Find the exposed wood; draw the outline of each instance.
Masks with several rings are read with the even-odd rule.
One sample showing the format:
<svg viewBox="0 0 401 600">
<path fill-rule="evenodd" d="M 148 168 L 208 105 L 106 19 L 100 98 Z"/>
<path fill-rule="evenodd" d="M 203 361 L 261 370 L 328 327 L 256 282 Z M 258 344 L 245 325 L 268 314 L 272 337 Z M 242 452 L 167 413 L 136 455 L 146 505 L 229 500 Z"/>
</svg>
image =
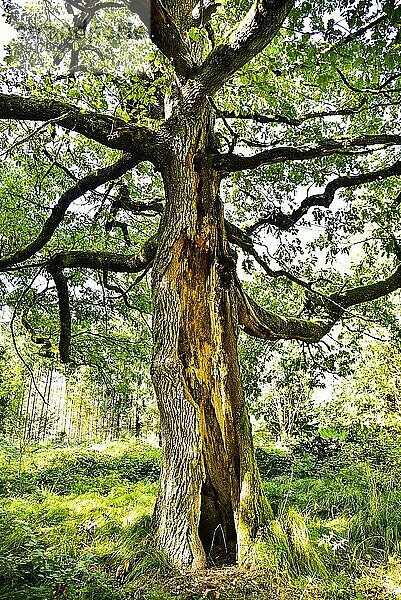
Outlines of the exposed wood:
<svg viewBox="0 0 401 600">
<path fill-rule="evenodd" d="M 170 167 L 163 172 L 166 194 L 166 204 L 162 219 L 157 252 L 153 266 L 154 336 L 153 380 L 159 404 L 164 458 L 161 483 L 154 518 L 155 535 L 160 545 L 172 560 L 195 568 L 206 564 L 207 557 L 218 555 L 226 561 L 234 560 L 236 556 L 244 563 L 252 552 L 253 536 L 266 516 L 266 508 L 253 455 L 252 442 L 239 373 L 237 350 L 238 329 L 234 280 L 235 263 L 227 248 L 222 205 L 218 195 L 220 181 L 205 153 L 207 141 L 207 130 L 199 122 L 185 124 L 187 135 L 177 140 L 172 152 Z M 185 432 L 185 445 L 176 445 Z"/>
</svg>

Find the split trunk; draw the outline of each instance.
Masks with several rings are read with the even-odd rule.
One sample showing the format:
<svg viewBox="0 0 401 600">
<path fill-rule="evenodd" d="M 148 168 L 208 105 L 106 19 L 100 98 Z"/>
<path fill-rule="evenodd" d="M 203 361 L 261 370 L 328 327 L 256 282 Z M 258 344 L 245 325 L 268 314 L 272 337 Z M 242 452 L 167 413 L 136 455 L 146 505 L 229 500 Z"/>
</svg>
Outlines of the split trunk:
<svg viewBox="0 0 401 600">
<path fill-rule="evenodd" d="M 237 349 L 238 328 L 235 289 L 235 258 L 230 254 L 225 235 L 223 208 L 219 194 L 220 175 L 214 171 L 209 157 L 212 126 L 209 112 L 205 110 L 196 120 L 184 119 L 176 127 L 170 155 L 164 159 L 162 171 L 166 196 L 166 207 L 160 227 L 158 252 L 153 267 L 154 333 L 153 381 L 159 405 L 163 454 L 163 465 L 159 492 L 154 515 L 154 526 L 158 545 L 175 564 L 196 568 L 206 566 L 209 560 L 216 562 L 244 562 L 252 556 L 254 538 L 267 513 L 254 456 L 250 426 L 241 383 Z"/>
</svg>

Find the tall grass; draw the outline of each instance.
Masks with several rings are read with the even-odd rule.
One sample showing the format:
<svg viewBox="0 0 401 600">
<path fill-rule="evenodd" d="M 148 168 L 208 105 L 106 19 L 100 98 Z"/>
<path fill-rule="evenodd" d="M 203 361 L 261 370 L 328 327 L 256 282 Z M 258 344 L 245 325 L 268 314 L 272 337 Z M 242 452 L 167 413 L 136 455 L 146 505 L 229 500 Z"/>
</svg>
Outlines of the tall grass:
<svg viewBox="0 0 401 600">
<path fill-rule="evenodd" d="M 349 541 L 356 557 L 360 558 L 366 556 L 373 559 L 378 559 L 386 561 L 392 556 L 396 555 L 401 556 L 401 489 L 393 477 L 387 477 L 385 481 L 381 480 L 371 469 L 367 467 L 365 486 L 365 503 L 350 520 L 349 529 Z"/>
<path fill-rule="evenodd" d="M 142 538 L 146 535 L 156 492 L 155 480 L 159 458 L 153 449 L 132 445 L 128 452 L 124 443 L 119 448 L 114 446 L 101 452 L 86 448 L 64 449 L 60 450 L 40 449 L 19 461 L 18 468 L 11 462 L 7 471 L 2 473 L 3 496 L 0 500 L 0 600 L 67 598 L 71 600 L 119 600 L 123 597 L 122 580 L 136 568 L 145 570 L 144 561 L 138 556 Z M 121 565 L 125 562 L 126 568 L 124 575 Z"/>
<path fill-rule="evenodd" d="M 0 458 L 3 467 L 0 478 L 0 600 L 45 600 L 66 598 L 73 600 L 132 600 L 141 592 L 141 597 L 148 600 L 170 600 L 173 596 L 161 585 L 173 572 L 165 557 L 154 548 L 149 537 L 150 519 L 157 488 L 159 453 L 142 445 L 121 443 L 100 448 L 92 447 L 33 449 L 22 457 L 9 448 Z M 280 582 L 276 598 L 307 598 L 331 600 L 369 600 L 392 597 L 385 593 L 385 585 L 398 589 L 401 585 L 401 479 L 398 475 L 401 470 L 394 461 L 391 474 L 373 461 L 332 461 L 305 472 L 309 459 L 302 458 L 302 467 L 289 472 L 290 460 L 285 456 L 284 472 L 280 473 L 281 455 L 272 453 L 274 467 L 264 466 L 276 475 L 264 484 L 274 515 L 259 536 L 257 543 L 264 579 Z M 222 600 L 245 597 L 238 593 L 227 593 Z"/>
<path fill-rule="evenodd" d="M 355 592 L 357 598 L 391 598 L 396 597 L 382 591 L 394 575 L 390 576 L 387 567 L 391 562 L 401 564 L 401 465 L 393 462 L 391 471 L 386 470 L 382 463 L 376 464 L 374 460 L 361 460 L 362 451 L 358 450 L 358 461 L 338 459 L 337 464 L 331 460 L 326 466 L 321 463 L 315 472 L 311 471 L 308 477 L 296 477 L 295 471 L 289 474 L 286 459 L 284 475 L 278 475 L 264 484 L 267 495 L 276 517 L 266 530 L 261 546 L 261 551 L 265 564 L 279 573 L 287 573 L 290 577 L 309 576 L 325 579 L 325 590 L 330 589 L 333 598 L 352 598 L 351 592 L 342 591 L 342 580 L 348 580 L 345 590 L 354 582 L 366 579 L 374 592 Z M 368 573 L 378 573 L 379 581 L 374 581 Z M 375 459 L 375 453 L 369 452 Z M 400 591 L 400 586 L 393 585 Z"/>
<path fill-rule="evenodd" d="M 258 546 L 260 557 L 266 568 L 275 570 L 277 574 L 285 574 L 290 576 L 309 575 L 327 576 L 327 571 L 322 550 L 311 538 L 306 518 L 294 509 L 289 509 L 286 513 L 271 521 L 261 534 Z"/>
</svg>

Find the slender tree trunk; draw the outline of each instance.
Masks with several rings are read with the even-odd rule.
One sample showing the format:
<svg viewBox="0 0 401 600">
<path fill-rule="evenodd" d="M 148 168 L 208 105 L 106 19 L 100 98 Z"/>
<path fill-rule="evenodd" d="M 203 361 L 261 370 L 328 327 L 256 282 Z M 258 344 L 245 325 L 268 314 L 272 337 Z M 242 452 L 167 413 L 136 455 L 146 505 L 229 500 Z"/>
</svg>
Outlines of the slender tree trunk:
<svg viewBox="0 0 401 600">
<path fill-rule="evenodd" d="M 176 143 L 163 173 L 166 193 L 166 208 L 161 229 L 159 248 L 153 269 L 154 321 L 154 339 L 153 380 L 159 405 L 164 458 L 160 489 L 154 515 L 154 523 L 158 544 L 174 563 L 196 568 L 205 566 L 209 557 L 215 561 L 230 562 L 236 559 L 243 563 L 250 556 L 256 531 L 268 514 L 254 457 L 250 426 L 245 406 L 240 377 L 237 350 L 237 315 L 234 288 L 234 259 L 229 253 L 225 237 L 223 211 L 219 195 L 220 179 L 212 168 L 208 157 L 209 117 L 207 113 L 195 123 L 185 122 L 176 137 Z"/>
<path fill-rule="evenodd" d="M 47 429 L 49 416 L 49 411 L 51 404 L 51 397 L 52 375 L 51 376 L 48 393 L 47 396 L 47 404 L 43 403 L 44 415 L 43 427 L 42 436 L 42 440 L 46 442 L 48 437 L 47 433 Z"/>
<path fill-rule="evenodd" d="M 21 435 L 21 439 L 24 443 L 27 438 L 28 432 L 31 400 L 33 395 L 33 373 L 30 378 L 30 382 L 26 402 L 24 402 L 24 415 L 23 426 Z"/>
</svg>

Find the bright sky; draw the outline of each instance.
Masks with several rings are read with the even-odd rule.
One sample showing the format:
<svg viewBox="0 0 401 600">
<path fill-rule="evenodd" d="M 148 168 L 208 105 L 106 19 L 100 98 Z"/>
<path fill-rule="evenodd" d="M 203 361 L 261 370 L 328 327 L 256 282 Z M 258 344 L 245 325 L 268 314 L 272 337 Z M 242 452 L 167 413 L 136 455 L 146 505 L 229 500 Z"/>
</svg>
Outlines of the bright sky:
<svg viewBox="0 0 401 600">
<path fill-rule="evenodd" d="M 15 30 L 5 22 L 5 18 L 3 13 L 0 13 L 0 61 L 2 62 L 4 58 L 5 54 L 5 46 L 12 38 L 15 33 Z"/>
</svg>

